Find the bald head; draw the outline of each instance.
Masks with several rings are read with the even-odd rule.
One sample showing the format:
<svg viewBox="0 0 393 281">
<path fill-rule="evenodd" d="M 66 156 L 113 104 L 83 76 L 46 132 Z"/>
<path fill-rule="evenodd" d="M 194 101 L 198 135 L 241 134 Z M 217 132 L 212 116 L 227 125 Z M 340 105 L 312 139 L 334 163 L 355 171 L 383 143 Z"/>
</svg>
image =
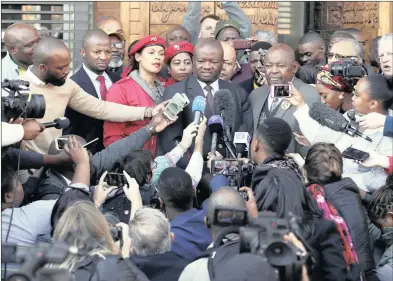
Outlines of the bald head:
<svg viewBox="0 0 393 281">
<path fill-rule="evenodd" d="M 290 82 L 293 78 L 298 69 L 299 65 L 295 60 L 295 54 L 292 48 L 287 45 L 279 43 L 280 44 L 273 45 L 267 52 L 265 59 L 265 72 L 267 81 L 269 85 L 282 84 L 286 84 Z"/>
<path fill-rule="evenodd" d="M 191 36 L 189 32 L 183 27 L 179 25 L 177 25 L 171 29 L 166 33 L 166 37 L 167 45 L 168 46 L 174 43 L 179 42 L 184 42 L 184 41 L 192 43 L 191 42 Z"/>
<path fill-rule="evenodd" d="M 203 38 L 205 39 L 200 39 L 195 46 L 194 52 L 195 51 L 196 51 L 203 48 L 211 48 L 215 50 L 221 51 L 223 54 L 223 48 L 219 40 L 218 40 L 211 38 Z"/>
<path fill-rule="evenodd" d="M 194 49 L 193 66 L 194 64 L 194 73 L 200 81 L 204 82 L 209 84 L 215 81 L 219 78 L 223 63 L 223 48 L 219 41 L 211 38 L 208 38 L 199 40 Z"/>
<path fill-rule="evenodd" d="M 86 48 L 93 42 L 110 42 L 109 36 L 103 30 L 99 29 L 93 29 L 95 30 L 90 30 L 86 32 L 82 40 L 82 48 Z"/>
<path fill-rule="evenodd" d="M 226 42 L 222 41 L 220 41 L 224 54 L 224 61 L 220 76 L 220 79 L 230 81 L 232 78 L 235 72 L 237 67 L 236 62 L 236 52 L 234 48 Z"/>
<path fill-rule="evenodd" d="M 284 60 L 288 60 L 288 62 L 293 63 L 295 62 L 295 53 L 293 49 L 289 46 L 285 44 L 279 43 L 274 45 L 267 51 L 266 58 L 273 55 L 274 54 L 280 53 L 282 57 L 286 59 Z"/>
<path fill-rule="evenodd" d="M 107 30 L 118 31 L 123 31 L 121 22 L 115 17 L 111 16 L 105 16 L 103 17 L 102 17 L 97 21 L 96 26 L 97 29 Z"/>
<path fill-rule="evenodd" d="M 36 45 L 39 41 L 40 37 L 36 29 L 29 25 L 21 23 L 15 23 L 7 28 L 4 35 L 4 42 L 7 50 L 10 55 L 15 62 L 21 67 L 26 69 L 27 67 L 33 63 L 33 55 L 34 49 Z"/>
<path fill-rule="evenodd" d="M 246 205 L 245 201 L 234 188 L 228 187 L 223 187 L 213 193 L 208 200 L 207 207 L 207 219 L 210 224 L 212 224 L 214 220 L 214 213 L 216 208 L 239 209 L 246 209 Z M 217 226 L 211 225 L 213 235 L 217 234 Z"/>
<path fill-rule="evenodd" d="M 56 53 L 60 51 L 69 53 L 69 50 L 62 40 L 60 40 L 60 39 L 50 36 L 41 40 L 36 46 L 34 51 L 33 60 L 34 65 L 45 64 L 47 64 L 48 60 L 49 59 Z"/>
</svg>

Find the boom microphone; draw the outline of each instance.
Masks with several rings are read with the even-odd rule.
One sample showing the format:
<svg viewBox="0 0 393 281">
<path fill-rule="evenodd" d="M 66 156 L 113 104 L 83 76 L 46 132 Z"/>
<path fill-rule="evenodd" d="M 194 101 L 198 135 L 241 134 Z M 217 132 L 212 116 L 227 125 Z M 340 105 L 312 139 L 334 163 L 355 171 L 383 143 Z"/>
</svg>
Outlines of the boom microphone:
<svg viewBox="0 0 393 281">
<path fill-rule="evenodd" d="M 201 117 L 203 116 L 205 109 L 206 104 L 206 100 L 205 98 L 201 96 L 197 96 L 194 100 L 192 106 L 192 110 L 194 114 L 194 117 L 193 122 L 199 125 L 201 122 Z"/>
<path fill-rule="evenodd" d="M 311 107 L 309 111 L 309 115 L 320 124 L 333 130 L 339 132 L 343 132 L 353 137 L 356 136 L 362 137 L 368 141 L 372 142 L 372 139 L 358 131 L 358 128 L 353 128 L 348 120 L 340 113 L 324 104 L 320 103 L 314 103 Z"/>
<path fill-rule="evenodd" d="M 208 121 L 208 125 L 210 132 L 212 136 L 211 152 L 214 153 L 215 153 L 217 145 L 217 139 L 218 135 L 221 135 L 223 131 L 223 122 L 222 118 L 218 115 L 214 115 L 210 117 Z"/>
<path fill-rule="evenodd" d="M 224 121 L 225 135 L 228 141 L 232 143 L 232 137 L 231 130 L 234 129 L 235 113 L 235 104 L 231 91 L 230 91 L 226 89 L 222 89 L 215 92 L 214 97 L 214 106 L 215 112 L 216 114 L 220 114 Z"/>
<path fill-rule="evenodd" d="M 41 124 L 46 128 L 48 128 L 55 127 L 57 129 L 63 129 L 67 128 L 70 124 L 70 122 L 68 118 L 64 117 L 59 117 L 61 118 L 57 118 L 52 122 L 46 122 Z"/>
</svg>

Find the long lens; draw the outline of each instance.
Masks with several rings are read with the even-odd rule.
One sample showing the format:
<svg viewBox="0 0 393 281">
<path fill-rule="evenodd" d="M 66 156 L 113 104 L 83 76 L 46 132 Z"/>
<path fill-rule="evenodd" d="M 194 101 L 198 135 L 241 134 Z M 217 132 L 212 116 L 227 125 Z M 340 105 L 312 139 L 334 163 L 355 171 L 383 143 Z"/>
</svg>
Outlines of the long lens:
<svg viewBox="0 0 393 281">
<path fill-rule="evenodd" d="M 338 63 L 332 63 L 330 67 L 330 73 L 335 76 L 343 76 L 344 72 L 344 66 L 345 68 L 344 64 Z"/>
<path fill-rule="evenodd" d="M 25 118 L 38 119 L 40 119 L 44 117 L 46 108 L 46 105 L 44 96 L 40 94 L 33 94 L 32 93 L 30 102 L 27 103 L 27 105 L 25 113 Z"/>
</svg>

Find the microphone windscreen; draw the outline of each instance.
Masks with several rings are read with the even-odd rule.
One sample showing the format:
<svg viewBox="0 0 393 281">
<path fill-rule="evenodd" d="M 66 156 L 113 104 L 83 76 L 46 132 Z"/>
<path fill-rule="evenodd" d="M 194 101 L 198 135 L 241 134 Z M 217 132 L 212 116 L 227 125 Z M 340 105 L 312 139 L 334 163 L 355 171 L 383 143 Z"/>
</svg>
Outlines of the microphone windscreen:
<svg viewBox="0 0 393 281">
<path fill-rule="evenodd" d="M 219 133 L 222 132 L 223 128 L 223 119 L 218 115 L 214 115 L 210 117 L 208 121 L 208 126 L 211 134 L 215 133 Z"/>
<path fill-rule="evenodd" d="M 205 98 L 201 96 L 197 96 L 193 101 L 192 106 L 192 111 L 194 112 L 199 111 L 203 113 L 204 113 L 206 105 L 206 100 Z"/>
<path fill-rule="evenodd" d="M 323 126 L 325 126 L 335 131 L 339 131 L 339 132 L 343 130 L 348 122 L 342 114 L 322 103 L 316 102 L 311 107 L 309 111 L 309 113 L 310 117 L 317 121 L 319 123 Z"/>
<path fill-rule="evenodd" d="M 223 110 L 224 114 L 223 117 L 225 124 L 232 127 L 233 129 L 234 125 L 235 107 L 235 103 L 231 91 L 230 91 L 226 89 L 222 89 L 215 92 L 214 97 L 214 104 L 215 114 L 220 114 Z"/>
<path fill-rule="evenodd" d="M 69 127 L 70 123 L 70 120 L 68 118 L 64 117 L 61 117 L 56 119 L 55 118 L 55 122 L 58 124 L 54 127 L 57 129 L 64 129 L 68 127 Z"/>
</svg>

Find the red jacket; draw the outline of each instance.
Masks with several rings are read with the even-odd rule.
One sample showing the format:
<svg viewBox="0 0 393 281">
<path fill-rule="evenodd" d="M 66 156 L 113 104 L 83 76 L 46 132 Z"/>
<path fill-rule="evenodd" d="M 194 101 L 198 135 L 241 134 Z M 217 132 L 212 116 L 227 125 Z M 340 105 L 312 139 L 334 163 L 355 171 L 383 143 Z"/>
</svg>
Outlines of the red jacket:
<svg viewBox="0 0 393 281">
<path fill-rule="evenodd" d="M 107 94 L 107 101 L 130 106 L 150 107 L 154 107 L 155 105 L 153 101 L 147 93 L 130 77 L 126 77 L 112 85 Z M 104 121 L 104 145 L 107 146 L 116 141 L 127 136 L 136 131 L 150 122 L 149 120 L 145 120 L 141 121 L 123 122 L 121 123 Z M 155 155 L 156 147 L 156 137 L 154 136 L 145 144 L 144 149 L 153 152 Z"/>
</svg>

